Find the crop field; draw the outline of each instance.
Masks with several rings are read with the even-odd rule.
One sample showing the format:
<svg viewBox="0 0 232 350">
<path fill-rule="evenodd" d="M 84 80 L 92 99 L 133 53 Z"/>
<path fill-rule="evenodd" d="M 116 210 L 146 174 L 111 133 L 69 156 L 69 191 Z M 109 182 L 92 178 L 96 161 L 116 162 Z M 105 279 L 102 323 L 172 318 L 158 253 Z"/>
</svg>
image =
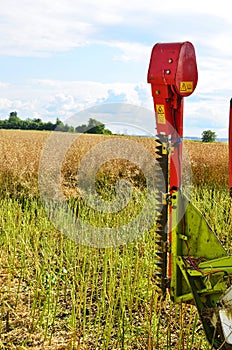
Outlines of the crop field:
<svg viewBox="0 0 232 350">
<path fill-rule="evenodd" d="M 0 349 L 105 350 L 109 349 L 134 350 L 166 350 L 170 349 L 189 350 L 210 350 L 195 306 L 182 304 L 174 305 L 168 296 L 162 301 L 154 286 L 155 260 L 155 224 L 137 223 L 133 226 L 140 234 L 127 233 L 124 240 L 115 242 L 103 240 L 88 244 L 83 240 L 77 241 L 62 231 L 54 218 L 49 216 L 43 201 L 51 195 L 66 201 L 79 220 L 101 232 L 102 228 L 114 229 L 130 227 L 129 223 L 138 216 L 147 202 L 148 190 L 146 184 L 154 180 L 153 168 L 148 165 L 150 157 L 155 157 L 156 141 L 150 138 L 91 135 L 74 136 L 70 145 L 67 135 L 58 132 L 52 140 L 50 133 L 26 131 L 0 130 L 0 324 Z M 231 202 L 227 191 L 228 176 L 227 143 L 204 144 L 199 142 L 185 141 L 183 177 L 187 192 L 193 202 L 203 213 L 227 250 L 231 253 Z M 86 196 L 92 187 L 93 175 L 95 187 L 87 201 Z M 53 165 L 61 163 L 57 172 L 53 172 Z M 57 152 L 55 146 L 58 141 L 62 152 Z M 149 208 L 155 213 L 155 208 L 151 201 Z M 93 167 L 96 162 L 101 165 L 97 170 Z M 122 201 L 118 207 L 115 198 Z"/>
</svg>

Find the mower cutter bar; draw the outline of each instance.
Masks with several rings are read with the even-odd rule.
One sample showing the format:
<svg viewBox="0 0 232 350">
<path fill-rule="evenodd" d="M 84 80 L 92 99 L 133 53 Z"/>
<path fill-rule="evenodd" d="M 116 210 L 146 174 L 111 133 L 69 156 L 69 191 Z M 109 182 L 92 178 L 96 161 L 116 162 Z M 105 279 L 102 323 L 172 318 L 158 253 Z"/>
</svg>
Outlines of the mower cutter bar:
<svg viewBox="0 0 232 350">
<path fill-rule="evenodd" d="M 153 99 L 157 132 L 157 161 L 159 165 L 157 176 L 157 186 L 158 190 L 157 201 L 156 239 L 156 263 L 157 267 L 156 284 L 164 296 L 168 288 L 172 300 L 176 303 L 187 303 L 196 305 L 206 336 L 213 349 L 232 350 L 232 256 L 228 254 L 214 232 L 198 209 L 193 205 L 183 193 L 182 178 L 182 149 L 183 127 L 183 98 L 192 94 L 196 88 L 198 75 L 194 46 L 189 42 L 158 43 L 153 47 L 148 72 L 148 81 L 151 85 L 151 90 Z M 230 164 L 232 164 L 232 99 L 230 105 L 229 150 Z M 229 188 L 232 197 L 232 169 L 230 165 L 230 179 Z"/>
<path fill-rule="evenodd" d="M 168 205 L 166 197 L 168 190 L 168 157 L 167 144 L 168 140 L 165 135 L 158 135 L 156 142 L 157 143 L 156 150 L 157 159 L 159 166 L 159 170 L 157 185 L 158 192 L 157 197 L 157 206 L 158 212 L 156 220 L 156 258 L 155 263 L 156 265 L 155 282 L 158 289 L 164 295 L 166 294 L 166 290 L 168 286 L 167 269 L 168 240 L 167 234 L 168 229 L 167 225 L 168 217 Z"/>
</svg>

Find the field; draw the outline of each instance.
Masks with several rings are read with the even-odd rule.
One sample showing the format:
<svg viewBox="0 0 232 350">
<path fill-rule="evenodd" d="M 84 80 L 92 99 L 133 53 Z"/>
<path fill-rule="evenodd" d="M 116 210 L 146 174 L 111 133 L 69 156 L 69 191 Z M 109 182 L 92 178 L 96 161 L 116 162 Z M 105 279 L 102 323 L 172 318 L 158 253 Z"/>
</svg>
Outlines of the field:
<svg viewBox="0 0 232 350">
<path fill-rule="evenodd" d="M 154 225 L 134 226 L 135 234 L 131 233 L 129 223 L 139 216 L 149 194 L 145 183 L 153 183 L 155 174 L 149 160 L 155 156 L 156 144 L 153 139 L 88 135 L 82 135 L 73 140 L 71 147 L 67 135 L 57 134 L 53 137 L 47 132 L 29 132 L 0 130 L 0 249 L 0 349 L 60 349 L 75 350 L 120 349 L 131 350 L 152 349 L 207 350 L 211 349 L 205 338 L 201 323 L 194 306 L 174 305 L 168 297 L 162 302 L 154 287 L 155 257 L 154 244 L 155 238 Z M 187 193 L 205 216 L 225 246 L 230 252 L 231 220 L 231 203 L 227 192 L 228 174 L 227 145 L 222 143 L 208 144 L 186 141 L 184 145 L 184 181 Z M 128 232 L 118 231 L 121 235 L 116 242 L 101 236 L 97 241 L 76 241 L 62 231 L 54 218 L 47 213 L 46 205 L 52 195 L 69 204 L 75 214 L 84 224 L 94 226 L 98 234 L 102 228 L 116 229 L 129 227 Z M 54 173 L 54 165 L 59 163 L 61 167 Z M 102 166 L 98 169 L 93 168 L 96 162 Z M 56 152 L 57 141 L 62 151 Z M 114 153 L 114 160 L 109 158 Z M 94 174 L 94 190 L 92 180 Z"/>
</svg>

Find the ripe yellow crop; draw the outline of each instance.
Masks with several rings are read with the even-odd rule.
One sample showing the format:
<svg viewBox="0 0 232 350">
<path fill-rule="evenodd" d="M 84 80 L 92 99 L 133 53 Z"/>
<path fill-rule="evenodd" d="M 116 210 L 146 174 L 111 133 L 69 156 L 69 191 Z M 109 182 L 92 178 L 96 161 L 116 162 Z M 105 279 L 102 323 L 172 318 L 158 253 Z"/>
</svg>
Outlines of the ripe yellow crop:
<svg viewBox="0 0 232 350">
<path fill-rule="evenodd" d="M 193 183 L 196 185 L 205 185 L 213 188 L 226 187 L 228 184 L 229 176 L 228 153 L 228 143 L 211 143 L 193 142 L 189 141 L 184 143 L 191 166 L 193 177 Z"/>
<path fill-rule="evenodd" d="M 46 143 L 51 134 L 48 132 L 9 130 L 0 130 L 0 184 L 7 192 L 11 191 L 16 192 L 23 191 L 34 195 L 38 194 L 38 175 L 40 159 Z M 191 172 L 193 185 L 202 185 L 217 188 L 222 187 L 226 187 L 228 183 L 228 145 L 225 143 L 213 143 L 209 144 L 198 142 L 188 141 L 184 141 L 183 174 L 188 177 Z M 78 195 L 78 180 L 77 175 L 79 167 L 82 161 L 97 144 L 100 144 L 115 137 L 121 140 L 126 137 L 99 135 L 79 135 L 73 144 L 67 151 L 62 164 L 62 189 L 66 196 L 70 197 Z M 96 180 L 109 186 L 113 186 L 120 177 L 129 181 L 134 185 L 144 188 L 145 182 L 144 176 L 142 170 L 138 165 L 134 164 L 127 159 L 114 159 L 108 160 L 100 166 L 96 175 Z M 154 139 L 150 138 L 127 137 L 143 145 L 155 157 L 156 143 Z M 123 148 L 121 141 L 118 148 Z M 95 163 L 96 159 L 92 159 L 91 164 Z M 135 150 L 131 149 L 131 154 Z M 185 170 L 190 168 L 190 172 Z"/>
</svg>

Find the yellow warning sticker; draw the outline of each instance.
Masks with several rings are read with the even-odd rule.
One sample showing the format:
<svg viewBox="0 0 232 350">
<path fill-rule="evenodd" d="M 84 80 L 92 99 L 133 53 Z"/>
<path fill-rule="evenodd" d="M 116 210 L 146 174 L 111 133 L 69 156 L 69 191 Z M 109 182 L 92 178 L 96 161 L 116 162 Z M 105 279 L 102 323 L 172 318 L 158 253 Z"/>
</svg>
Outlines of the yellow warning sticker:
<svg viewBox="0 0 232 350">
<path fill-rule="evenodd" d="M 164 105 L 162 104 L 157 104 L 156 107 L 157 123 L 160 124 L 166 124 L 165 111 Z"/>
<path fill-rule="evenodd" d="M 193 82 L 191 81 L 183 81 L 185 82 L 180 82 L 180 92 L 184 93 L 188 93 L 193 92 Z"/>
</svg>

